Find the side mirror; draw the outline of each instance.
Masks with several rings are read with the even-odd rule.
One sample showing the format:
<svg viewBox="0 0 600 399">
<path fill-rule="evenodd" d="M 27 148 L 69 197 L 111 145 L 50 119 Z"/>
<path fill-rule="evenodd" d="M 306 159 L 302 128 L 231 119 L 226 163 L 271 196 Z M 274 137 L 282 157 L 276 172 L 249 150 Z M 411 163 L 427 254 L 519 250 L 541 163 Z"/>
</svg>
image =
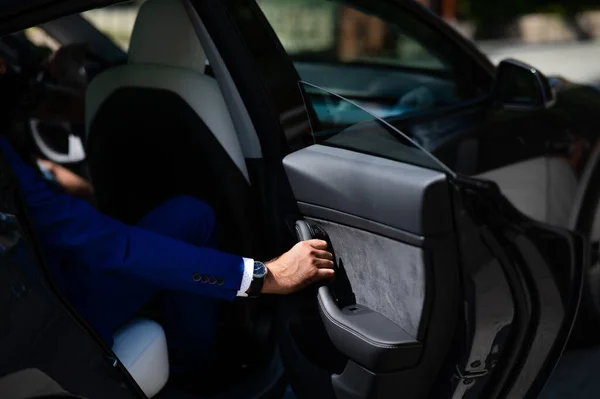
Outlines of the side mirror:
<svg viewBox="0 0 600 399">
<path fill-rule="evenodd" d="M 548 108 L 554 104 L 556 100 L 555 94 L 547 78 L 538 70 L 531 66 L 516 60 L 510 59 L 504 59 L 497 67 L 495 83 L 492 92 L 492 99 L 495 105 L 509 109 L 535 110 Z"/>
</svg>

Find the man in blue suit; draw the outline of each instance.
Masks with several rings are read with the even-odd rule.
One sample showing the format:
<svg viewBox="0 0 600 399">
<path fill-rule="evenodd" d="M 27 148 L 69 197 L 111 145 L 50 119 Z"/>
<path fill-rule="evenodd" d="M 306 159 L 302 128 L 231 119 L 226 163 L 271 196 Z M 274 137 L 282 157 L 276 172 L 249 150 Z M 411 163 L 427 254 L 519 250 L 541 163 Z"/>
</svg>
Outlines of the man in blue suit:
<svg viewBox="0 0 600 399">
<path fill-rule="evenodd" d="M 148 213 L 136 226 L 129 226 L 102 214 L 86 202 L 53 188 L 18 156 L 6 139 L 0 137 L 0 155 L 8 160 L 19 182 L 48 264 L 59 285 L 69 300 L 111 346 L 114 332 L 152 298 L 160 298 L 165 317 L 164 324 L 174 371 L 209 365 L 213 358 L 219 300 L 231 301 L 237 296 L 293 293 L 313 283 L 333 278 L 332 256 L 326 249 L 326 241 L 313 240 L 300 243 L 274 261 L 266 264 L 211 249 L 214 243 L 214 216 L 209 206 L 191 197 L 176 197 Z"/>
</svg>

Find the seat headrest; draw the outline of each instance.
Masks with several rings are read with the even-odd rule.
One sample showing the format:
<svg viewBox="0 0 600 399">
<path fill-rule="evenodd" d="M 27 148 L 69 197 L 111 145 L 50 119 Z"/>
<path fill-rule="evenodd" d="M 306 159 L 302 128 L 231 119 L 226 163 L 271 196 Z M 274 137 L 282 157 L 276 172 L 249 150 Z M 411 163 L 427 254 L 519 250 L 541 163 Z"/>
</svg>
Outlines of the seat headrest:
<svg viewBox="0 0 600 399">
<path fill-rule="evenodd" d="M 179 67 L 193 70 L 200 73 L 204 73 L 206 62 L 206 56 L 188 13 L 194 11 L 188 0 L 148 0 L 141 7 L 135 22 L 129 48 L 129 63 L 161 65 Z"/>
</svg>

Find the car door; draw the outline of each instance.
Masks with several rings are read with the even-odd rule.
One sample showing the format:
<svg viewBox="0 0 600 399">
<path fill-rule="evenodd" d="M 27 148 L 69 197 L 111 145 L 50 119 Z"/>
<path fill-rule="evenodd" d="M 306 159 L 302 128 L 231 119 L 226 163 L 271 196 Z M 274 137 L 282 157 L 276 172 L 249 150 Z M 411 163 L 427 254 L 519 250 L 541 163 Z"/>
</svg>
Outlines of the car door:
<svg viewBox="0 0 600 399">
<path fill-rule="evenodd" d="M 0 397 L 17 399 L 35 397 L 62 397 L 68 393 L 87 399 L 115 398 L 124 399 L 145 397 L 112 352 L 81 319 L 61 296 L 40 256 L 40 249 L 36 244 L 35 235 L 8 163 L 0 152 Z"/>
<path fill-rule="evenodd" d="M 308 100 L 320 94 L 328 105 L 327 111 L 320 109 L 315 115 L 335 117 L 340 112 L 351 113 L 359 122 L 339 131 L 314 132 L 315 144 L 288 155 L 283 163 L 299 209 L 295 226 L 298 240 L 318 238 L 327 240 L 336 260 L 336 279 L 333 284 L 290 300 L 281 310 L 282 334 L 282 354 L 297 397 L 377 398 L 406 397 L 425 397 L 433 386 L 455 340 L 461 308 L 459 256 L 454 227 L 451 192 L 445 169 L 409 141 L 400 138 L 403 152 L 415 165 L 349 150 L 341 143 L 369 138 L 392 144 L 395 132 L 355 105 L 311 85 L 305 85 Z"/>
<path fill-rule="evenodd" d="M 313 107 L 312 126 L 319 126 L 319 117 L 335 118 L 338 113 L 351 113 L 357 122 L 340 129 L 313 130 L 314 143 L 285 157 L 283 164 L 298 207 L 295 226 L 298 240 L 317 238 L 327 240 L 336 260 L 336 280 L 332 284 L 282 301 L 279 314 L 282 355 L 297 398 L 426 398 L 520 398 L 537 396 L 559 358 L 571 331 L 581 293 L 585 248 L 579 235 L 531 221 L 513 208 L 492 183 L 460 177 L 388 123 L 377 118 L 349 100 L 311 84 L 302 84 L 308 107 Z M 320 96 L 328 109 L 315 110 L 311 100 Z"/>
<path fill-rule="evenodd" d="M 215 74 L 220 86 L 240 96 L 227 104 L 247 110 L 262 153 L 247 158 L 253 187 L 261 196 L 263 224 L 256 226 L 270 256 L 275 256 L 296 241 L 318 236 L 329 240 L 337 262 L 337 277 L 332 286 L 277 300 L 280 349 L 293 390 L 298 398 L 444 398 L 513 398 L 536 397 L 559 358 L 570 333 L 580 297 L 585 250 L 580 237 L 562 229 L 552 228 L 526 218 L 504 199 L 494 184 L 461 176 L 391 125 L 369 113 L 359 97 L 349 100 L 313 83 L 302 85 L 293 61 L 272 25 L 272 18 L 261 4 L 238 0 L 208 0 L 192 2 L 217 52 Z M 310 7 L 300 7 L 300 2 L 276 2 L 290 7 L 287 18 L 297 30 L 318 31 L 332 22 L 326 17 L 315 20 L 313 10 L 327 9 L 328 2 L 310 1 Z M 292 42 L 301 47 L 305 37 L 290 35 Z"/>
</svg>

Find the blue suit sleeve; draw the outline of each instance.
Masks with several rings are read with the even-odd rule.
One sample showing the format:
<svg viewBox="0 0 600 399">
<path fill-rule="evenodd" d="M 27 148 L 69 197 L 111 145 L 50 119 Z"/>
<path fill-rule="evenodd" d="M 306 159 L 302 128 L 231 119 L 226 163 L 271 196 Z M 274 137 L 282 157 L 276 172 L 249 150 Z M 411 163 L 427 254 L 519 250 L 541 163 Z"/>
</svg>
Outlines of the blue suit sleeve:
<svg viewBox="0 0 600 399">
<path fill-rule="evenodd" d="M 220 299 L 233 300 L 241 284 L 244 266 L 241 257 L 206 248 L 197 247 L 144 229 L 126 225 L 101 213 L 84 201 L 53 189 L 35 174 L 33 170 L 22 161 L 5 139 L 0 136 L 0 148 L 13 168 L 22 189 L 31 216 L 46 256 L 66 267 L 83 267 L 94 273 L 116 273 L 145 281 L 162 289 L 186 291 Z M 220 279 L 221 285 L 198 282 L 194 275 L 203 275 Z"/>
</svg>

